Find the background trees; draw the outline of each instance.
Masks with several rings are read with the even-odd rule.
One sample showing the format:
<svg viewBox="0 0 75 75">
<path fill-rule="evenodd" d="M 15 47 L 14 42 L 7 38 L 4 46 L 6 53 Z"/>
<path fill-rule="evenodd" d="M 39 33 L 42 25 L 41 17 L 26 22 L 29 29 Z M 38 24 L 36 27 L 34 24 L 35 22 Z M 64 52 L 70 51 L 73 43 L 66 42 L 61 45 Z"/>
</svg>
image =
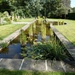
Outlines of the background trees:
<svg viewBox="0 0 75 75">
<path fill-rule="evenodd" d="M 53 17 L 61 17 L 62 19 L 61 15 L 62 17 L 64 13 L 64 18 L 66 15 L 66 13 L 67 15 L 70 9 L 70 0 L 0 0 L 0 12 L 8 11 L 11 16 L 11 12 L 13 12 L 17 15 L 21 16 L 22 17 L 34 17 L 38 16 Z"/>
</svg>

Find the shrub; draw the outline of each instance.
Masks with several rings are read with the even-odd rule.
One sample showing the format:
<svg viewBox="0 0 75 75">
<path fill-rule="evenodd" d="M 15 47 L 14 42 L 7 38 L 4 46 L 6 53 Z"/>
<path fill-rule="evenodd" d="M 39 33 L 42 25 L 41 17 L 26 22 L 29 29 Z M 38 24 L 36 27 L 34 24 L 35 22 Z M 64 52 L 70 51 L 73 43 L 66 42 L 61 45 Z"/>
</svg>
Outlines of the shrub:
<svg viewBox="0 0 75 75">
<path fill-rule="evenodd" d="M 4 19 L 7 23 L 11 23 L 11 19 L 10 18 L 6 18 Z"/>
<path fill-rule="evenodd" d="M 69 19 L 75 20 L 75 13 L 69 13 L 67 16 L 68 20 Z"/>
</svg>

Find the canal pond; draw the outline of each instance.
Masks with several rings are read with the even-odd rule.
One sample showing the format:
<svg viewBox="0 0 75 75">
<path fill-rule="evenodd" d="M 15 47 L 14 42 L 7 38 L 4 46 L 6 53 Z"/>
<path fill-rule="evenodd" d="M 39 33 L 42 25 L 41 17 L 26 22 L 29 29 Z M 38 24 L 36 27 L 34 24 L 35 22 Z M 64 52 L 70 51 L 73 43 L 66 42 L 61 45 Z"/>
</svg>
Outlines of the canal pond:
<svg viewBox="0 0 75 75">
<path fill-rule="evenodd" d="M 36 42 L 42 42 L 43 40 L 42 38 L 44 38 L 44 40 L 48 41 L 50 39 L 50 28 L 45 25 L 37 25 L 35 23 L 29 27 L 27 30 L 23 31 L 22 33 L 25 34 L 23 35 L 22 34 L 19 36 L 17 38 L 11 42 L 8 47 L 4 48 L 2 51 L 0 51 L 0 58 L 22 58 L 21 54 L 20 54 L 22 50 L 21 49 L 22 48 L 22 42 L 21 41 L 25 41 L 24 43 L 26 42 L 26 46 L 30 46 L 33 45 L 33 43 L 35 40 Z M 20 38 L 22 38 L 21 35 L 23 36 L 24 39 L 26 39 L 26 41 Z M 42 36 L 44 36 L 42 37 Z M 25 36 L 24 36 L 25 35 Z M 32 43 L 31 43 L 32 42 Z"/>
<path fill-rule="evenodd" d="M 31 24 L 29 28 L 25 30 L 26 31 L 21 30 L 21 34 L 9 44 L 9 46 L 3 49 L 0 53 L 0 58 L 5 58 L 20 59 L 24 58 L 39 59 L 50 59 L 48 58 L 52 59 L 56 59 L 59 60 L 61 57 L 62 59 L 66 58 L 64 59 L 68 58 L 65 51 L 65 48 L 64 48 L 56 42 L 56 36 L 54 39 L 53 33 L 49 25 L 49 23 L 44 23 L 44 21 L 39 22 L 39 21 L 34 22 L 36 23 Z"/>
</svg>

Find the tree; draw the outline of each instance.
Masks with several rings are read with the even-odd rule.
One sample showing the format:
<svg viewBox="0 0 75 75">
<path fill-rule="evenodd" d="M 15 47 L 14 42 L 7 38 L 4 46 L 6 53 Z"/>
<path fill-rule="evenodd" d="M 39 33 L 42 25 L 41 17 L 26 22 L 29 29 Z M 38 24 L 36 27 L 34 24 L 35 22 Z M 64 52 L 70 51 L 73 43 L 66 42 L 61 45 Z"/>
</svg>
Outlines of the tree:
<svg viewBox="0 0 75 75">
<path fill-rule="evenodd" d="M 12 9 L 10 8 L 12 8 L 8 0 L 1 0 L 0 3 L 0 12 L 8 11 L 10 13 Z"/>
<path fill-rule="evenodd" d="M 61 3 L 60 7 L 58 8 L 56 12 L 57 12 L 57 16 L 61 18 L 66 18 L 66 16 L 68 13 L 68 8 L 66 7 Z"/>
<path fill-rule="evenodd" d="M 72 8 L 73 13 L 75 13 L 75 7 Z"/>
<path fill-rule="evenodd" d="M 56 13 L 55 13 L 58 7 L 59 7 L 60 1 L 61 0 L 45 0 L 44 3 L 42 12 L 43 11 L 45 14 L 46 17 L 53 17 L 51 16 L 56 15 Z M 46 11 L 44 11 L 44 10 L 45 10 Z"/>
<path fill-rule="evenodd" d="M 61 0 L 60 5 L 60 7 L 56 9 L 58 10 L 56 12 L 58 17 L 62 18 L 66 18 L 66 15 L 71 12 L 70 4 L 70 0 Z"/>
<path fill-rule="evenodd" d="M 61 16 L 63 14 L 67 15 L 65 14 L 69 13 L 70 7 L 70 0 L 0 0 L 0 12 L 8 11 L 10 15 L 11 12 L 13 12 L 17 15 L 21 16 L 22 17 L 28 17 L 41 16 L 52 17 Z M 60 15 L 59 13 L 60 11 Z"/>
</svg>

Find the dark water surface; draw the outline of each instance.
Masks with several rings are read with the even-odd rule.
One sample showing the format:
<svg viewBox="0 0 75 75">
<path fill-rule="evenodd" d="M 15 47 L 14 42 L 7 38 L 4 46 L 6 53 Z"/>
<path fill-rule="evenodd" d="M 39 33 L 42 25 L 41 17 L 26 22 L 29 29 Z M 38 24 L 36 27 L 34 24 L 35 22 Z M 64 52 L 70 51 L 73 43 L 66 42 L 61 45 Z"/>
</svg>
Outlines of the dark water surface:
<svg viewBox="0 0 75 75">
<path fill-rule="evenodd" d="M 21 58 L 20 51 L 21 53 L 21 47 L 20 43 L 16 43 L 18 44 L 12 44 L 8 46 L 8 48 L 2 50 L 2 52 L 0 52 L 0 58 Z"/>
<path fill-rule="evenodd" d="M 12 40 L 12 44 L 11 42 L 10 44 L 7 48 L 3 49 L 0 53 L 0 58 L 8 58 L 17 59 L 21 59 L 22 57 L 20 53 L 21 53 L 21 44 L 19 43 L 20 41 L 19 40 L 19 36 L 16 40 L 15 38 L 16 41 L 18 38 L 18 41 L 17 42 L 13 41 Z M 37 39 L 36 42 L 41 42 L 42 40 L 41 32 L 39 31 L 41 31 L 40 28 L 41 30 L 40 26 L 36 26 L 36 32 L 35 30 L 36 35 L 35 33 L 33 37 L 32 36 L 33 42 L 36 38 Z M 44 40 L 48 41 L 50 38 L 50 29 L 46 27 L 46 39 Z M 27 46 L 31 46 L 31 45 L 28 41 L 26 45 Z M 25 32 L 25 34 L 28 35 L 28 28 Z M 27 37 L 28 37 L 29 36 L 27 36 Z"/>
</svg>

